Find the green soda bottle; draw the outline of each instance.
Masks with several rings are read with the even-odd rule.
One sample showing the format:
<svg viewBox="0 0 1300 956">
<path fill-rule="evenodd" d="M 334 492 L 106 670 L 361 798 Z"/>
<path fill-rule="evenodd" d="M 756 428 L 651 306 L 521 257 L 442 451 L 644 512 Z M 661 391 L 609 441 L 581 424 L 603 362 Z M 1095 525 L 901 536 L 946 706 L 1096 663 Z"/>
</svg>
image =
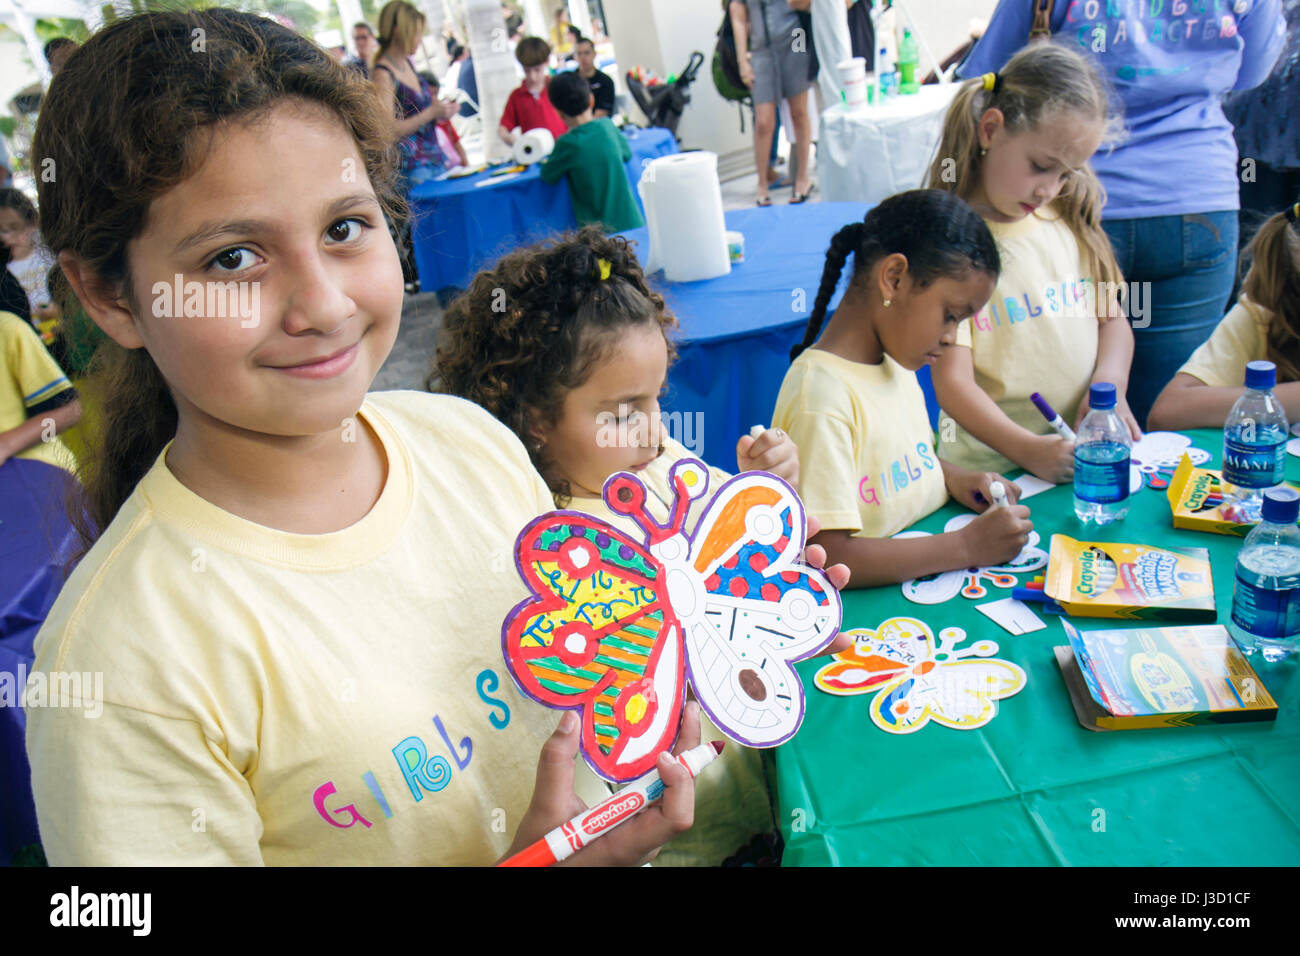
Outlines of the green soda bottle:
<svg viewBox="0 0 1300 956">
<path fill-rule="evenodd" d="M 900 92 L 904 94 L 914 94 L 918 92 L 919 88 L 915 75 L 919 57 L 917 42 L 909 29 L 905 29 L 903 37 L 899 45 L 898 62 L 898 67 L 900 74 Z"/>
</svg>

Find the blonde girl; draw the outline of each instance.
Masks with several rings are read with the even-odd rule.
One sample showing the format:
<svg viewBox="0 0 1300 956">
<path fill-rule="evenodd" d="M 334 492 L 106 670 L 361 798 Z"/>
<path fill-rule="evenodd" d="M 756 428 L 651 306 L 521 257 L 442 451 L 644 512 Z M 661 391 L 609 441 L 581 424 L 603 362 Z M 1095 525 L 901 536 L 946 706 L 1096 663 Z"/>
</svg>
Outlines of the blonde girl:
<svg viewBox="0 0 1300 956">
<path fill-rule="evenodd" d="M 966 83 L 950 106 L 929 179 L 930 187 L 956 192 L 984 218 L 997 241 L 1004 268 L 988 305 L 960 327 L 955 348 L 948 350 L 934 369 L 935 392 L 949 423 L 940 422 L 940 455 L 966 467 L 1002 470 L 1019 466 L 1050 482 L 1068 481 L 1073 474 L 1073 444 L 1054 433 L 1030 399 L 1039 392 L 1066 421 L 1077 425 L 1087 410 L 1088 385 L 1103 381 L 1115 384 L 1120 399 L 1117 409 L 1136 439 L 1141 432 L 1124 399 L 1133 351 L 1133 334 L 1122 312 L 1121 274 L 1100 220 L 1104 194 L 1088 163 L 1111 126 L 1107 89 L 1089 60 L 1063 47 L 1046 44 L 1022 50 L 999 72 Z"/>
</svg>

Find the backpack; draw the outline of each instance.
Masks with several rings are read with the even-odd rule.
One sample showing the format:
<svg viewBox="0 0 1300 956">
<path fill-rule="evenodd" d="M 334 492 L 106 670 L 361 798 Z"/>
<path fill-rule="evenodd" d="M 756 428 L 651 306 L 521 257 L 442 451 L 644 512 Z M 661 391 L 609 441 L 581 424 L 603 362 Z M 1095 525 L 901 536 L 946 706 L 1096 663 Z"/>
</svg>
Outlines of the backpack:
<svg viewBox="0 0 1300 956">
<path fill-rule="evenodd" d="M 738 58 L 733 30 L 729 12 L 724 11 L 724 18 L 721 26 L 717 32 L 717 39 L 712 64 L 712 71 L 714 82 L 719 94 L 726 100 L 740 102 L 747 100 L 750 96 L 749 88 L 742 80 L 738 65 Z"/>
</svg>

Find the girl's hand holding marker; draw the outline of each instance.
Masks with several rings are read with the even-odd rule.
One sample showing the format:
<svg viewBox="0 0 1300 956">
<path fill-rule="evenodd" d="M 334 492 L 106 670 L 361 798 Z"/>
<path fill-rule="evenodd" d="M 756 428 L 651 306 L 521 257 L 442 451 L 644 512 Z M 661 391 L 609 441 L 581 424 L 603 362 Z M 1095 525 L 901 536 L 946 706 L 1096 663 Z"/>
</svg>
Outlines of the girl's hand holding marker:
<svg viewBox="0 0 1300 956">
<path fill-rule="evenodd" d="M 785 432 L 779 429 L 769 429 L 761 425 L 754 425 L 748 434 L 739 438 L 736 451 L 738 472 L 760 470 L 771 473 L 784 480 L 798 492 L 799 467 L 798 449 Z"/>
<path fill-rule="evenodd" d="M 659 754 L 656 770 L 662 782 L 662 798 L 614 827 L 600 827 L 590 820 L 585 838 L 593 841 L 572 856 L 573 865 L 611 866 L 640 865 L 655 858 L 663 844 L 688 828 L 693 824 L 695 795 L 693 774 L 677 758 L 700 746 L 699 704 L 688 700 L 683 712 L 680 734 L 672 754 Z M 514 865 L 546 865 L 545 853 L 535 844 L 554 845 L 547 836 L 578 817 L 589 818 L 588 809 L 574 791 L 575 762 L 579 748 L 579 716 L 571 711 L 564 713 L 555 732 L 542 747 L 532 800 L 503 863 Z M 526 852 L 526 857 L 517 861 L 513 858 Z"/>
<path fill-rule="evenodd" d="M 1060 438 L 1049 435 L 1032 437 L 1023 453 L 1023 461 L 1027 470 L 1041 479 L 1057 484 L 1070 482 L 1073 478 L 1073 454 L 1076 434 L 1039 392 L 1031 394 L 1031 400 Z"/>
</svg>

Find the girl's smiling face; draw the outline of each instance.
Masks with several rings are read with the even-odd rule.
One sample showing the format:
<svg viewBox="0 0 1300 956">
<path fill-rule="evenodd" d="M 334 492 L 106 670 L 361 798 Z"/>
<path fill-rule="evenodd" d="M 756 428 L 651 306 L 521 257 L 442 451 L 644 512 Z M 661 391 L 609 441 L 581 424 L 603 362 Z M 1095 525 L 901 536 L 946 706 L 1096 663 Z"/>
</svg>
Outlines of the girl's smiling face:
<svg viewBox="0 0 1300 956">
<path fill-rule="evenodd" d="M 1082 168 L 1097 150 L 1103 135 L 1103 121 L 1074 110 L 1059 110 L 1045 115 L 1032 129 L 1017 133 L 1007 130 L 1000 110 L 990 109 L 981 117 L 978 130 L 980 147 L 987 150 L 979 167 L 979 183 L 969 199 L 971 205 L 987 220 L 1005 223 L 1018 221 L 1057 197 L 1071 171 Z"/>
<path fill-rule="evenodd" d="M 404 290 L 398 256 L 353 136 L 331 112 L 303 101 L 283 100 L 257 121 L 220 124 L 196 145 L 207 158 L 192 176 L 152 201 L 141 234 L 127 245 L 133 303 L 129 318 L 120 299 L 106 327 L 122 346 L 146 348 L 167 382 L 177 405 L 182 429 L 189 423 L 278 436 L 308 436 L 334 430 L 357 411 L 396 337 Z M 181 284 L 200 283 L 205 293 L 232 282 L 258 310 L 246 318 L 228 305 L 220 316 L 186 317 L 181 302 L 167 302 L 179 275 Z"/>
</svg>

